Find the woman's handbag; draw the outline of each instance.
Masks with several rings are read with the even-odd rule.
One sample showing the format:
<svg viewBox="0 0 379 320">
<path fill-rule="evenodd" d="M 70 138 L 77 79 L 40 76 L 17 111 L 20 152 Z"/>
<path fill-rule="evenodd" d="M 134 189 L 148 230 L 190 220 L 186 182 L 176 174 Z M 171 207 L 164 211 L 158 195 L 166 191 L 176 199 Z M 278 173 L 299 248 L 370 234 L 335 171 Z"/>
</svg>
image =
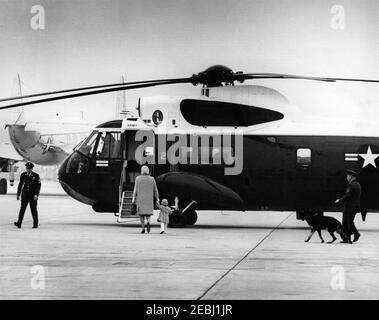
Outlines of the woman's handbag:
<svg viewBox="0 0 379 320">
<path fill-rule="evenodd" d="M 131 205 L 130 211 L 130 215 L 136 215 L 137 211 L 136 205 L 137 204 L 133 203 Z"/>
</svg>

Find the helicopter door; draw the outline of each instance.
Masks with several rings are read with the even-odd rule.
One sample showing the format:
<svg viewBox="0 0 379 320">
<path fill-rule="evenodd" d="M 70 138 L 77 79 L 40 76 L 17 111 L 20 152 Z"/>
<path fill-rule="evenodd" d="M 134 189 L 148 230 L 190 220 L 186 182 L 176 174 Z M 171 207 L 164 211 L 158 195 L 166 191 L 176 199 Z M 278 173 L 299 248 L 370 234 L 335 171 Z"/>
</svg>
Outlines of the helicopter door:
<svg viewBox="0 0 379 320">
<path fill-rule="evenodd" d="M 119 203 L 120 207 L 119 206 L 118 222 L 122 222 L 129 218 L 135 218 L 135 215 L 131 215 L 131 211 L 132 197 L 134 186 L 136 179 L 140 174 L 141 168 L 140 164 L 142 159 L 138 159 L 135 157 L 141 156 L 148 157 L 154 154 L 154 132 L 150 130 L 145 132 L 151 138 L 146 140 L 151 142 L 149 143 L 143 142 L 136 138 L 137 131 L 125 131 L 123 142 L 126 147 L 124 149 L 124 153 L 120 183 Z M 150 168 L 150 172 L 153 176 L 154 167 L 148 163 L 147 164 Z M 139 149 L 142 142 L 145 146 L 143 149 Z M 138 153 L 143 150 L 143 155 Z"/>
<path fill-rule="evenodd" d="M 101 194 L 101 197 L 108 194 L 118 198 L 118 193 L 121 169 L 122 169 L 122 141 L 121 132 L 116 132 L 102 131 L 104 132 L 99 132 L 95 149 L 95 153 L 93 157 L 93 163 L 91 172 L 96 175 L 96 183 L 92 187 L 94 192 Z"/>
<path fill-rule="evenodd" d="M 124 190 L 129 190 L 134 188 L 134 184 L 136 179 L 138 175 L 140 175 L 141 166 L 140 164 L 141 160 L 135 158 L 138 156 L 137 151 L 142 141 L 136 141 L 136 135 L 137 131 L 127 131 L 125 137 L 126 151 L 125 158 L 127 163 L 124 167 L 124 175 L 125 179 L 124 184 Z M 151 143 L 150 144 L 146 143 L 146 145 L 143 151 L 144 152 L 143 157 L 154 157 L 154 135 L 153 131 L 148 130 L 150 131 L 146 131 L 146 135 L 149 135 Z M 147 163 L 150 169 L 152 174 L 154 169 L 153 166 Z"/>
<path fill-rule="evenodd" d="M 310 148 L 298 148 L 296 152 L 296 161 L 297 171 L 295 176 L 297 181 L 296 185 L 296 189 L 294 194 L 297 194 L 299 199 L 302 199 L 296 204 L 300 207 L 307 206 L 309 207 L 304 209 L 311 209 L 316 208 L 319 204 L 317 199 L 319 199 L 322 197 L 323 187 L 321 182 L 320 184 L 320 176 L 315 174 L 316 165 L 315 160 L 314 150 Z"/>
</svg>

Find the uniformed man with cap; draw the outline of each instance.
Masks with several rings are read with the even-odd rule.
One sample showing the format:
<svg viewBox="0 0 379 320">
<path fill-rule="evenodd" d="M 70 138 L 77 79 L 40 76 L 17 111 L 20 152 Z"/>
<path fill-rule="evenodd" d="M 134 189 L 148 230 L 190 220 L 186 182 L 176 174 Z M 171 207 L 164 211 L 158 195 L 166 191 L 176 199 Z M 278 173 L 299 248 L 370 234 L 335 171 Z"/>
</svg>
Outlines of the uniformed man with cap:
<svg viewBox="0 0 379 320">
<path fill-rule="evenodd" d="M 41 181 L 39 175 L 33 171 L 34 164 L 30 162 L 25 163 L 26 171 L 21 174 L 17 192 L 17 200 L 19 200 L 21 195 L 21 207 L 19 213 L 18 221 L 13 224 L 19 228 L 21 228 L 22 223 L 25 211 L 29 203 L 31 211 L 33 220 L 33 228 L 38 228 L 38 217 L 37 204 L 38 198 L 40 191 L 41 185 Z"/>
<path fill-rule="evenodd" d="M 360 183 L 356 179 L 357 173 L 354 171 L 349 169 L 345 171 L 348 183 L 346 190 L 345 195 L 339 199 L 334 202 L 339 203 L 344 203 L 342 224 L 343 234 L 343 239 L 342 243 L 351 243 L 351 234 L 354 234 L 354 242 L 358 241 L 360 235 L 354 223 L 355 214 L 361 211 L 360 207 L 361 187 Z"/>
</svg>

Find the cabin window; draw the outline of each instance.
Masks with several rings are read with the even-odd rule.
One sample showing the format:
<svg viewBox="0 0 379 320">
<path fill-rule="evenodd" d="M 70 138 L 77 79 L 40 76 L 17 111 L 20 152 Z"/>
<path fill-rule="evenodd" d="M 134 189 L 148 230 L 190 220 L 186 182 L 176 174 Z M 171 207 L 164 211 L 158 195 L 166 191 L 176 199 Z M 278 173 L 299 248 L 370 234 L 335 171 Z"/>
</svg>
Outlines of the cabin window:
<svg viewBox="0 0 379 320">
<path fill-rule="evenodd" d="M 267 137 L 267 141 L 269 141 L 271 143 L 276 143 L 277 142 L 276 137 Z"/>
<path fill-rule="evenodd" d="M 311 164 L 311 149 L 307 148 L 299 148 L 297 151 L 297 164 L 304 166 L 307 166 Z"/>
<path fill-rule="evenodd" d="M 150 157 L 154 156 L 154 147 L 146 147 L 144 151 L 144 156 L 146 157 L 150 156 Z"/>
<path fill-rule="evenodd" d="M 121 157 L 121 133 L 117 132 L 102 132 L 99 136 L 98 144 L 97 147 L 96 158 L 99 159 L 116 159 Z"/>
</svg>

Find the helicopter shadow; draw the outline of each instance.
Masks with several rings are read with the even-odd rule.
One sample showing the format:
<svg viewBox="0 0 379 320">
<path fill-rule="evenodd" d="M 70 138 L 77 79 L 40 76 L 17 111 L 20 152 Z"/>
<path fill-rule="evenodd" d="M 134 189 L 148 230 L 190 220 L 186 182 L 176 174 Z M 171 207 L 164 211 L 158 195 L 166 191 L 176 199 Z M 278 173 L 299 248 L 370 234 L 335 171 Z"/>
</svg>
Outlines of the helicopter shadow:
<svg viewBox="0 0 379 320">
<path fill-rule="evenodd" d="M 281 230 L 281 229 L 286 230 L 292 230 L 290 229 L 299 230 L 308 230 L 309 228 L 305 226 L 288 227 L 278 226 L 280 227 L 264 225 L 226 225 L 216 224 L 212 225 L 204 224 L 197 224 L 192 226 L 187 226 L 180 228 L 175 228 L 169 227 L 169 229 L 175 229 L 179 230 L 186 229 L 194 229 L 192 230 L 200 229 L 198 230 L 205 229 L 216 229 L 220 230 L 225 229 L 235 229 L 270 230 L 274 229 Z M 108 223 L 86 222 L 65 222 L 60 225 L 73 226 L 94 226 L 126 228 L 140 228 L 141 226 L 139 222 L 123 223 Z M 152 223 L 151 225 L 151 229 L 156 229 L 160 228 L 160 224 Z"/>
<path fill-rule="evenodd" d="M 182 228 L 168 228 L 171 229 L 183 230 L 185 229 L 200 230 L 204 229 L 213 230 L 238 230 L 236 229 L 245 230 L 249 230 L 247 229 L 256 230 L 305 230 L 307 231 L 311 229 L 307 225 L 301 226 L 279 226 L 271 225 L 273 226 L 265 225 L 231 225 L 211 224 L 213 225 L 205 224 L 197 224 L 192 226 L 186 226 Z M 86 222 L 67 222 L 60 224 L 67 226 L 90 226 L 118 228 L 140 228 L 141 226 L 139 222 L 135 221 L 136 222 L 116 223 L 108 223 Z M 359 228 L 359 231 L 368 232 L 379 232 L 379 229 L 369 228 Z M 151 225 L 151 229 L 159 229 L 160 225 L 153 222 Z"/>
</svg>

